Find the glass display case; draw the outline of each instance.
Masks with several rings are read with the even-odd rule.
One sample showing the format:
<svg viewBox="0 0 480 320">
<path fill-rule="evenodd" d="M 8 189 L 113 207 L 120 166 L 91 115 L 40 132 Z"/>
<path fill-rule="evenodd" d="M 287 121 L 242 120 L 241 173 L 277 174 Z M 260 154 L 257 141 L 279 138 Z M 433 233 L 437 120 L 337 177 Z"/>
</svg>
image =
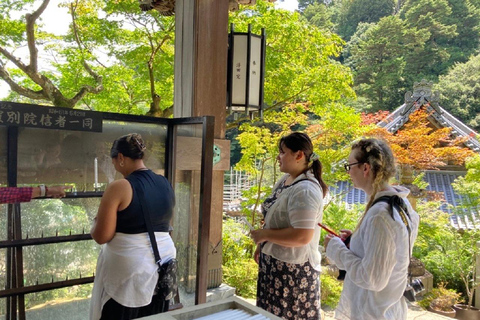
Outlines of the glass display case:
<svg viewBox="0 0 480 320">
<path fill-rule="evenodd" d="M 52 116 L 51 124 L 58 115 L 69 114 L 72 110 L 68 109 L 4 102 L 0 102 L 0 118 L 8 113 L 18 114 L 18 121 L 0 121 L 0 174 L 0 186 L 68 185 L 72 188 L 65 198 L 59 199 L 38 198 L 26 203 L 0 205 L 0 319 L 34 319 L 35 310 L 40 306 L 44 307 L 53 301 L 74 301 L 79 306 L 73 311 L 81 319 L 88 319 L 88 304 L 78 302 L 90 296 L 99 247 L 91 238 L 89 233 L 91 222 L 96 215 L 103 192 L 109 183 L 122 177 L 115 171 L 110 156 L 110 148 L 116 138 L 132 132 L 140 133 L 146 143 L 144 162 L 148 168 L 159 174 L 165 175 L 174 188 L 176 199 L 175 215 L 172 221 L 173 230 L 171 234 L 177 249 L 179 293 L 176 303 L 185 305 L 205 302 L 210 211 L 211 183 L 213 160 L 213 117 L 205 117 L 170 119 L 84 111 L 65 119 L 73 124 L 62 127 L 45 125 L 45 114 Z M 54 313 L 65 309 L 57 307 L 46 311 L 51 319 L 57 318 Z M 193 295 L 194 300 L 182 299 L 184 295 Z M 46 109 L 54 109 L 55 113 Z"/>
</svg>

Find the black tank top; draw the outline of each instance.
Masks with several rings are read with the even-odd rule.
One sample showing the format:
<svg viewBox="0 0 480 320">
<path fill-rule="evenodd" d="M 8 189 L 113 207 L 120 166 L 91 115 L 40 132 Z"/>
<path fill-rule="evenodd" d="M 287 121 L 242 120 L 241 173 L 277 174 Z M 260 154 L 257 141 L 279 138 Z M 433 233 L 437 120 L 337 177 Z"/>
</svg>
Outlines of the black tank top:
<svg viewBox="0 0 480 320">
<path fill-rule="evenodd" d="M 131 185 L 133 192 L 133 197 L 131 203 L 123 210 L 117 212 L 117 217 L 116 232 L 120 232 L 130 234 L 134 234 L 148 232 L 144 221 L 144 217 L 140 203 L 141 200 L 143 205 L 149 211 L 154 231 L 165 232 L 169 232 L 170 221 L 173 215 L 174 199 L 174 193 L 170 184 L 166 178 L 160 175 L 155 174 L 150 170 L 140 170 L 135 171 L 125 178 Z M 139 195 L 138 191 L 143 187 L 145 199 L 139 199 Z"/>
</svg>

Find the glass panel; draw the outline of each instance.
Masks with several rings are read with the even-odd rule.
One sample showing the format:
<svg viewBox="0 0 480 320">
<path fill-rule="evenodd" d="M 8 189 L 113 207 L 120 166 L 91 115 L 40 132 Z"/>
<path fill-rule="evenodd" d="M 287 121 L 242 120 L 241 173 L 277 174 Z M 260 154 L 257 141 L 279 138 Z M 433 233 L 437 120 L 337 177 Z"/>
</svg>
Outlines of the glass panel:
<svg viewBox="0 0 480 320">
<path fill-rule="evenodd" d="M 22 238 L 34 238 L 60 236 L 64 236 L 72 234 L 90 233 L 91 222 L 97 214 L 100 198 L 66 198 L 64 199 L 56 199 L 34 200 L 30 202 L 21 204 L 22 234 Z"/>
<path fill-rule="evenodd" d="M 0 320 L 4 320 L 5 319 L 6 307 L 6 300 L 8 299 L 4 298 L 1 298 L 0 301 Z"/>
<path fill-rule="evenodd" d="M 3 186 L 2 187 L 7 185 L 7 144 L 8 146 L 7 139 L 7 128 L 1 125 L 0 130 L 0 186 Z"/>
<path fill-rule="evenodd" d="M 166 125 L 131 123 L 116 121 L 103 121 L 103 133 L 53 130 L 34 128 L 19 128 L 18 149 L 18 185 L 58 184 L 65 184 L 74 185 L 76 191 L 94 191 L 95 176 L 97 176 L 98 190 L 103 190 L 109 182 L 121 177 L 115 170 L 111 162 L 110 149 L 114 140 L 123 135 L 134 132 L 140 133 L 145 140 L 147 148 L 145 162 L 147 166 L 156 172 L 162 173 L 164 169 L 165 142 L 167 129 Z"/>
<path fill-rule="evenodd" d="M 70 279 L 92 276 L 94 274 L 98 255 L 101 247 L 93 241 L 79 241 L 75 242 L 69 242 L 23 247 L 24 271 L 24 282 L 25 286 L 31 286 L 37 283 L 42 284 Z"/>
<path fill-rule="evenodd" d="M 180 291 L 180 301 L 185 306 L 195 305 L 194 296 L 196 285 L 196 271 L 198 243 L 199 214 L 200 200 L 200 180 L 202 136 L 202 125 L 182 125 L 176 127 L 175 176 L 174 184 L 176 199 L 176 204 L 173 225 L 173 237 L 177 250 L 177 258 L 179 261 L 178 279 Z"/>
<path fill-rule="evenodd" d="M 59 319 L 80 320 L 89 319 L 89 307 L 90 299 L 87 298 L 91 293 L 93 286 L 92 284 L 88 284 L 82 285 L 29 294 L 25 295 L 26 315 L 26 320 Z"/>
<path fill-rule="evenodd" d="M 0 204 L 0 241 L 7 240 L 7 228 L 8 228 L 7 224 L 8 218 L 7 220 L 8 214 L 8 205 L 4 204 Z"/>
<path fill-rule="evenodd" d="M 6 257 L 7 249 L 0 249 L 0 290 L 1 290 L 5 289 L 6 281 Z M 2 314 L 2 307 L 0 304 L 0 314 Z"/>
</svg>

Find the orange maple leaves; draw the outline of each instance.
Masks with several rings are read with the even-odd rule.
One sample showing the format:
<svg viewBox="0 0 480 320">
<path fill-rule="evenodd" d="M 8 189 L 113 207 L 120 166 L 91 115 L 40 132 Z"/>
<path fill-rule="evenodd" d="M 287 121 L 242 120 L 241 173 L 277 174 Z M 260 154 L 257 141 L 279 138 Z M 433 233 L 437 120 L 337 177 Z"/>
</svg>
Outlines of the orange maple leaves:
<svg viewBox="0 0 480 320">
<path fill-rule="evenodd" d="M 451 128 L 441 128 L 426 110 L 422 107 L 410 115 L 409 119 L 400 130 L 393 134 L 382 128 L 377 127 L 369 131 L 368 135 L 372 136 L 381 137 L 389 142 L 396 157 L 399 163 L 411 165 L 416 169 L 424 170 L 427 169 L 435 169 L 449 165 L 464 165 L 465 159 L 476 154 L 462 144 L 471 137 L 453 137 L 451 134 Z M 369 118 L 378 118 L 376 116 Z"/>
</svg>

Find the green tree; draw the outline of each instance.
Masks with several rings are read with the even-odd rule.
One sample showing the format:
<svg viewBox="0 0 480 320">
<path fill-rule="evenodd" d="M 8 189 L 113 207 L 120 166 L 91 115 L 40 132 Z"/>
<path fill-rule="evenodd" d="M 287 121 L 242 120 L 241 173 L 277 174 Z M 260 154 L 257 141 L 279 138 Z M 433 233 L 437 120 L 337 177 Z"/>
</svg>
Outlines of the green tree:
<svg viewBox="0 0 480 320">
<path fill-rule="evenodd" d="M 33 1 L 18 2 L 4 1 L 0 2 L 0 14 L 2 30 L 0 37 L 0 76 L 10 87 L 16 93 L 33 100 L 46 100 L 58 106 L 73 108 L 87 93 L 97 93 L 103 90 L 102 77 L 94 69 L 87 53 L 78 48 L 74 49 L 75 57 L 75 68 L 80 77 L 87 80 L 80 83 L 71 95 L 67 96 L 59 86 L 59 77 L 55 73 L 41 70 L 39 64 L 39 50 L 56 40 L 53 35 L 42 31 L 36 23 L 50 2 L 45 0 L 38 4 Z M 20 47 L 28 47 L 29 61 L 25 62 L 13 52 Z M 31 10 L 19 19 L 15 19 L 13 12 L 23 10 Z M 8 70 L 7 61 L 15 66 L 16 70 Z M 41 42 L 43 46 L 39 48 Z"/>
<path fill-rule="evenodd" d="M 325 30 L 334 31 L 334 25 L 331 20 L 331 16 L 332 12 L 329 9 L 326 4 L 322 3 L 315 3 L 310 5 L 304 9 L 302 15 L 312 24 L 316 26 L 321 29 Z"/>
<path fill-rule="evenodd" d="M 339 35 L 341 35 L 344 40 L 348 41 L 350 38 L 356 31 L 358 24 L 362 22 L 367 23 L 373 23 L 377 22 L 382 18 L 393 14 L 395 5 L 394 0 L 343 0 L 341 3 L 342 8 L 337 25 L 337 31 Z"/>
<path fill-rule="evenodd" d="M 453 185 L 454 189 L 463 196 L 465 200 L 463 205 L 468 207 L 470 209 L 474 208 L 478 213 L 478 207 L 477 207 L 480 203 L 480 155 L 476 155 L 466 160 L 466 165 L 467 173 L 465 176 L 457 178 Z"/>
<path fill-rule="evenodd" d="M 435 80 L 444 70 L 444 63 L 451 57 L 446 47 L 439 45 L 451 40 L 458 35 L 456 25 L 449 20 L 452 10 L 447 0 L 408 0 L 402 8 L 401 16 L 405 21 L 408 28 L 416 28 L 422 36 L 427 38 L 422 51 L 411 51 L 405 58 L 407 65 L 406 71 L 410 78 L 409 83 L 425 78 L 431 80 Z"/>
<path fill-rule="evenodd" d="M 406 66 L 405 55 L 422 49 L 423 43 L 426 39 L 425 35 L 414 28 L 408 28 L 404 22 L 397 16 L 383 17 L 377 24 L 368 25 L 363 34 L 355 34 L 349 47 L 351 56 L 345 62 L 352 67 L 355 75 L 355 84 L 356 92 L 361 96 L 367 98 L 372 107 L 370 111 L 385 110 L 393 110 L 399 105 L 406 90 L 405 78 Z"/>
<path fill-rule="evenodd" d="M 321 4 L 325 3 L 321 0 L 298 0 L 298 7 L 299 11 L 303 11 L 311 5 Z"/>
<path fill-rule="evenodd" d="M 59 5 L 67 7 L 71 18 L 71 23 L 65 35 L 59 36 L 42 32 L 41 15 L 49 4 L 48 0 L 16 1 L 12 6 L 9 1 L 0 3 L 0 13 L 4 18 L 1 23 L 4 31 L 0 36 L 0 77 L 10 85 L 12 93 L 7 99 L 17 101 L 34 101 L 72 108 L 76 106 L 102 111 L 126 112 L 134 114 L 166 115 L 163 111 L 173 104 L 173 42 L 174 18 L 160 16 L 157 11 L 141 12 L 135 0 L 113 2 L 104 0 L 68 0 Z M 25 66 L 16 54 L 20 46 L 29 47 L 29 64 Z M 52 57 L 47 61 L 39 59 L 38 50 L 48 51 Z M 17 18 L 20 13 L 27 13 L 25 19 Z"/>
<path fill-rule="evenodd" d="M 476 129 L 480 129 L 480 54 L 472 57 L 465 63 L 458 63 L 454 66 L 444 75 L 440 77 L 438 83 L 433 87 L 440 92 L 441 106 L 468 125 Z"/>
<path fill-rule="evenodd" d="M 276 10 L 271 3 L 262 0 L 257 2 L 257 6 L 246 6 L 230 15 L 230 22 L 235 24 L 235 30 L 246 32 L 250 23 L 252 27 L 252 32 L 259 34 L 262 28 L 266 28 L 267 34 L 265 90 L 265 103 L 270 106 L 297 101 L 308 101 L 312 103 L 312 108 L 320 110 L 333 101 L 340 101 L 345 97 L 354 97 L 355 95 L 351 87 L 352 75 L 349 69 L 334 60 L 339 56 L 344 43 L 338 36 L 321 30 L 302 19 L 298 13 L 294 13 L 284 10 Z"/>
<path fill-rule="evenodd" d="M 448 0 L 449 5 L 452 10 L 452 14 L 446 18 L 446 22 L 450 25 L 456 25 L 457 36 L 451 39 L 446 39 L 440 38 L 438 42 L 440 46 L 445 47 L 450 55 L 450 58 L 446 61 L 442 67 L 443 71 L 457 62 L 465 62 L 469 59 L 471 55 L 476 54 L 480 43 L 480 6 L 477 1 L 465 0 Z M 477 7 L 474 3 L 477 2 Z"/>
</svg>

